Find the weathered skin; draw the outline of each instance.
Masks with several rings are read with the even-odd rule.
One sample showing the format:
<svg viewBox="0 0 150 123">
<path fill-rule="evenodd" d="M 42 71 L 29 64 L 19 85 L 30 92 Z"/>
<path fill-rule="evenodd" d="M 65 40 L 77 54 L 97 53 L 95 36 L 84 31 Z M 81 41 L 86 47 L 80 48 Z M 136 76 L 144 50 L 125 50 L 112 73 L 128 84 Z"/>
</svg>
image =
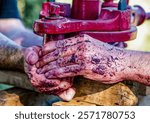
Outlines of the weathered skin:
<svg viewBox="0 0 150 123">
<path fill-rule="evenodd" d="M 35 66 L 40 67 L 44 66 L 43 68 L 36 72 L 45 74 L 46 78 L 51 79 L 70 77 L 76 76 L 79 75 L 83 76 L 89 79 L 95 80 L 103 83 L 110 84 L 119 82 L 125 80 L 133 80 L 148 85 L 150 85 L 150 68 L 148 67 L 150 62 L 150 53 L 133 51 L 125 50 L 121 48 L 114 47 L 114 46 L 103 43 L 86 35 L 81 35 L 83 36 L 79 36 L 72 38 L 55 42 L 50 42 L 44 46 L 44 48 L 40 52 L 41 56 L 40 61 Z"/>
<path fill-rule="evenodd" d="M 42 74 L 37 74 L 38 69 L 33 64 L 37 62 L 39 57 L 38 54 L 39 47 L 34 47 L 26 49 L 18 45 L 14 42 L 6 37 L 4 35 L 0 34 L 0 69 L 11 70 L 18 70 L 22 72 L 25 70 L 26 74 L 27 73 L 32 84 L 38 91 L 43 93 L 57 95 L 64 100 L 68 101 L 69 100 L 74 96 L 75 92 L 74 88 L 71 88 L 72 84 L 72 79 L 48 79 Z M 22 86 L 22 88 L 25 88 L 26 84 L 27 83 L 20 83 L 18 84 Z"/>
<path fill-rule="evenodd" d="M 27 48 L 29 49 L 25 50 L 25 70 L 29 77 L 32 84 L 39 92 L 47 94 L 51 94 L 56 95 L 63 99 L 64 100 L 68 101 L 72 99 L 75 94 L 75 92 L 74 88 L 72 88 L 73 83 L 73 79 L 69 78 L 59 79 L 60 78 L 50 79 L 46 78 L 45 75 L 37 72 L 40 68 L 38 70 L 36 66 L 35 65 L 37 61 L 38 63 L 39 57 L 38 53 L 40 52 L 40 48 L 38 47 L 33 47 L 31 48 Z"/>
<path fill-rule="evenodd" d="M 18 45 L 14 42 L 9 39 L 0 33 L 0 69 L 18 70 L 23 71 L 24 69 L 23 61 L 24 61 L 22 49 L 22 47 Z"/>
<path fill-rule="evenodd" d="M 53 41 L 48 43 L 42 47 L 35 46 L 31 48 L 25 49 L 20 46 L 15 44 L 15 43 L 4 36 L 0 34 L 0 54 L 1 52 L 0 59 L 0 69 L 15 70 L 19 70 L 23 71 L 23 69 L 27 73 L 32 84 L 38 91 L 42 93 L 58 95 L 58 96 L 67 101 L 72 99 L 75 94 L 75 90 L 72 86 L 73 82 L 72 77 L 80 75 L 85 77 L 89 79 L 95 80 L 99 82 L 109 84 L 116 83 L 123 80 L 133 80 L 150 86 L 150 66 L 149 68 L 150 60 L 150 53 L 133 51 L 126 50 L 109 45 L 101 42 L 86 35 L 78 36 L 63 40 L 57 41 Z M 25 85 L 22 83 L 22 87 Z"/>
</svg>

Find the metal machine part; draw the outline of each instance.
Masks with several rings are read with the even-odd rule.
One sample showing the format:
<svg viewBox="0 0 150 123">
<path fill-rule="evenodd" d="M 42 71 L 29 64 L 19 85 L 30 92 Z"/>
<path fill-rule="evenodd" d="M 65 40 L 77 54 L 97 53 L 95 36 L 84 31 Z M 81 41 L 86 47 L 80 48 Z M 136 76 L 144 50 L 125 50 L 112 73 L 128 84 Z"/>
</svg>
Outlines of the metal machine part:
<svg viewBox="0 0 150 123">
<path fill-rule="evenodd" d="M 86 34 L 101 41 L 110 43 L 113 42 L 124 42 L 132 40 L 136 38 L 137 32 L 136 26 L 142 24 L 145 20 L 150 18 L 150 14 L 145 12 L 143 8 L 139 6 L 136 6 L 132 7 L 128 5 L 129 1 L 130 0 L 120 0 L 119 3 L 114 3 L 114 0 L 104 0 L 104 3 L 99 0 L 73 0 L 72 8 L 70 4 L 53 2 L 44 2 L 42 6 L 42 9 L 40 13 L 40 17 L 39 19 L 35 21 L 33 28 L 35 33 L 44 37 L 44 43 L 48 42 L 52 40 L 58 40 L 63 39 L 80 34 Z"/>
</svg>

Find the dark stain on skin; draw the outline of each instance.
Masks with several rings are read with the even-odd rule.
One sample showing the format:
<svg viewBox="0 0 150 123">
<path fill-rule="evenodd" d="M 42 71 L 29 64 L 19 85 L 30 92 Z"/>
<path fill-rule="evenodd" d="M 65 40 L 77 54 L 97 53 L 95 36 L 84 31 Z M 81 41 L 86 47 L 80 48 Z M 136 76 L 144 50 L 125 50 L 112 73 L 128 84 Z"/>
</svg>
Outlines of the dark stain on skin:
<svg viewBox="0 0 150 123">
<path fill-rule="evenodd" d="M 115 73 L 114 72 L 110 72 L 109 74 L 111 77 L 115 76 Z"/>
<path fill-rule="evenodd" d="M 112 65 L 112 64 L 108 62 L 107 65 L 109 67 L 113 66 Z"/>
<path fill-rule="evenodd" d="M 59 51 L 57 49 L 54 53 L 54 56 L 59 56 Z"/>
<path fill-rule="evenodd" d="M 99 64 L 100 63 L 100 59 L 96 56 L 93 56 L 92 59 L 92 63 L 95 64 Z"/>
<path fill-rule="evenodd" d="M 92 41 L 86 40 L 84 41 L 86 42 L 90 42 Z"/>
<path fill-rule="evenodd" d="M 146 77 L 147 82 L 149 83 L 150 81 L 150 77 Z"/>
<path fill-rule="evenodd" d="M 116 56 L 114 59 L 115 60 L 119 60 Z"/>
<path fill-rule="evenodd" d="M 136 77 L 137 75 L 140 79 L 144 79 L 142 78 L 144 77 L 139 74 L 136 74 Z"/>
<path fill-rule="evenodd" d="M 101 75 L 104 75 L 107 70 L 106 71 L 107 68 L 105 66 L 101 65 L 100 64 L 97 68 L 93 69 L 93 72 Z"/>
<path fill-rule="evenodd" d="M 119 71 L 124 71 L 126 69 L 124 68 L 123 68 Z"/>
<path fill-rule="evenodd" d="M 107 51 L 111 51 L 115 48 L 112 47 L 107 50 Z"/>
<path fill-rule="evenodd" d="M 80 72 L 82 69 L 82 67 L 77 66 L 79 67 L 77 67 L 76 66 L 69 68 L 70 67 L 66 67 L 64 72 L 67 73 L 71 72 L 76 73 Z"/>
<path fill-rule="evenodd" d="M 75 63 L 77 56 L 74 54 L 73 54 L 69 62 L 74 63 Z"/>
</svg>

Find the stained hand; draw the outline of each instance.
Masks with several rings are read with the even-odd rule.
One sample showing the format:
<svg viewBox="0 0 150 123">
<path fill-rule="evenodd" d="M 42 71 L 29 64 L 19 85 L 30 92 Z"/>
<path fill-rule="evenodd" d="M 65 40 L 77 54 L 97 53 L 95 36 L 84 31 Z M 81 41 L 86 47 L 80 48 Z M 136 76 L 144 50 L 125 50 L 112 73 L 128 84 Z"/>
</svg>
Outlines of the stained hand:
<svg viewBox="0 0 150 123">
<path fill-rule="evenodd" d="M 59 78 L 51 79 L 46 78 L 44 74 L 43 73 L 39 73 L 39 69 L 41 68 L 38 68 L 34 65 L 38 62 L 39 58 L 39 53 L 41 50 L 41 48 L 39 47 L 33 47 L 25 50 L 24 54 L 25 58 L 25 71 L 29 77 L 30 80 L 34 88 L 38 89 L 36 90 L 42 93 L 49 94 L 57 95 L 58 96 L 64 100 L 67 101 L 71 100 L 75 94 L 75 91 L 73 87 L 72 89 L 73 79 L 71 78 L 65 78 L 57 79 Z M 45 65 L 44 67 L 46 67 Z"/>
<path fill-rule="evenodd" d="M 45 74 L 46 79 L 53 79 L 69 77 L 78 76 L 76 75 L 81 75 L 89 79 L 95 80 L 100 82 L 109 84 L 114 83 L 115 83 L 122 80 L 122 74 L 120 74 L 121 69 L 123 69 L 121 64 L 120 62 L 120 58 L 119 56 L 123 55 L 123 49 L 120 49 L 115 47 L 101 42 L 86 35 L 81 35 L 83 36 L 79 36 L 68 39 L 58 41 L 50 42 L 43 47 L 41 52 L 40 53 L 42 57 L 40 59 L 36 64 L 37 67 L 40 68 L 39 71 L 40 74 Z"/>
</svg>

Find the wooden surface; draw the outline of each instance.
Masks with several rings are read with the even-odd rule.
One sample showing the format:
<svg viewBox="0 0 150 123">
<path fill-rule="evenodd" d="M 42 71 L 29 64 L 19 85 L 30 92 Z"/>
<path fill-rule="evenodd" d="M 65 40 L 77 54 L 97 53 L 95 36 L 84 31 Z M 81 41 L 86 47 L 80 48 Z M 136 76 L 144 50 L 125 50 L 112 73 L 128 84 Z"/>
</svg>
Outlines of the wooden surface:
<svg viewBox="0 0 150 123">
<path fill-rule="evenodd" d="M 96 104 L 89 103 L 87 102 L 81 101 L 74 99 L 69 102 L 64 102 L 60 101 L 60 102 L 53 103 L 53 106 L 96 106 Z"/>
<path fill-rule="evenodd" d="M 4 91 L 0 91 L 0 106 L 47 106 L 51 103 L 48 102 L 53 100 L 54 101 L 56 97 L 51 95 L 49 95 L 41 94 L 37 92 L 24 89 L 16 88 L 10 88 L 12 89 L 8 89 Z"/>
<path fill-rule="evenodd" d="M 130 86 L 130 87 L 122 83 L 120 83 L 112 85 L 106 85 L 94 82 L 95 81 L 88 80 L 81 78 L 75 83 L 76 89 L 77 87 L 77 92 L 73 101 L 69 102 L 56 102 L 58 103 L 52 105 L 56 106 L 54 105 L 69 105 L 67 106 L 73 105 L 72 103 L 77 101 L 78 102 L 82 102 L 92 104 L 99 106 L 132 106 L 137 104 L 138 103 L 138 99 L 134 93 L 134 91 L 136 91 L 135 85 Z M 77 104 L 75 103 L 74 103 L 75 105 Z"/>
<path fill-rule="evenodd" d="M 58 102 L 53 104 L 54 106 L 63 105 L 72 105 L 70 106 L 77 105 L 85 105 L 85 106 L 89 105 L 108 106 L 106 105 L 111 106 L 117 105 L 124 106 L 129 106 L 136 105 L 138 101 L 138 99 L 135 92 L 137 92 L 138 88 L 137 84 L 133 84 L 129 83 L 126 84 L 120 83 L 112 85 L 106 85 L 80 77 L 79 76 L 76 80 L 75 78 L 74 86 L 76 87 L 77 91 L 75 97 L 72 101 L 68 102 Z M 40 94 L 36 92 L 23 89 L 15 88 L 12 89 L 9 89 L 4 91 L 0 91 L 0 105 L 44 105 L 42 100 L 50 99 L 52 98 L 48 95 Z M 17 83 L 20 83 L 25 82 L 29 83 L 29 81 L 26 75 L 22 73 L 18 73 L 7 71 L 0 71 L 0 82 L 7 83 L 13 83 L 14 80 L 16 84 Z M 30 84 L 26 84 L 26 88 L 32 89 L 32 87 Z"/>
</svg>

